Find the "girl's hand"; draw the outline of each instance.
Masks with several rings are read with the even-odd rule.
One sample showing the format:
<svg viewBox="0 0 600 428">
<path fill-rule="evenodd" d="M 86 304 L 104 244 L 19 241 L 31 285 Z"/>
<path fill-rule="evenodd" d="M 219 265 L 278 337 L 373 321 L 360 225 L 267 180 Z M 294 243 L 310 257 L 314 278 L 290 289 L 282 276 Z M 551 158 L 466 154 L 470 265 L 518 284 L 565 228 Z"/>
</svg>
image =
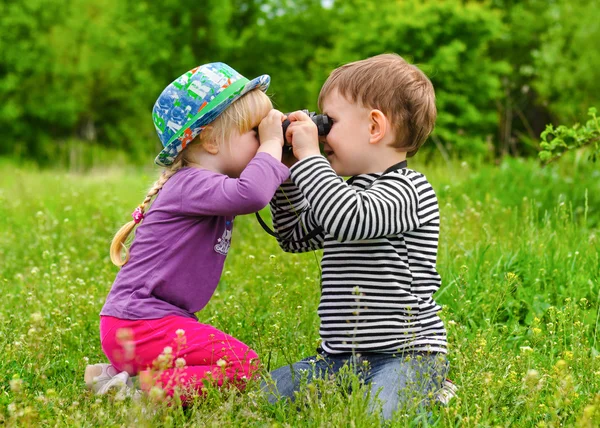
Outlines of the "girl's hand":
<svg viewBox="0 0 600 428">
<path fill-rule="evenodd" d="M 281 112 L 273 108 L 261 122 L 258 127 L 258 134 L 260 146 L 257 152 L 265 152 L 271 155 L 278 160 L 281 161 L 283 141 L 282 123 L 285 119 L 285 115 Z"/>
<path fill-rule="evenodd" d="M 282 147 L 284 142 L 283 138 L 282 123 L 285 119 L 285 115 L 281 112 L 273 108 L 261 122 L 258 127 L 259 138 L 261 146 L 266 143 L 271 142 L 277 142 L 280 147 Z"/>
<path fill-rule="evenodd" d="M 286 138 L 292 145 L 293 149 L 293 153 L 296 159 L 301 160 L 309 156 L 316 155 L 320 155 L 318 135 L 318 131 L 317 127 L 309 116 L 305 113 L 301 111 L 297 111 L 290 114 L 288 117 L 291 123 L 287 129 Z"/>
</svg>

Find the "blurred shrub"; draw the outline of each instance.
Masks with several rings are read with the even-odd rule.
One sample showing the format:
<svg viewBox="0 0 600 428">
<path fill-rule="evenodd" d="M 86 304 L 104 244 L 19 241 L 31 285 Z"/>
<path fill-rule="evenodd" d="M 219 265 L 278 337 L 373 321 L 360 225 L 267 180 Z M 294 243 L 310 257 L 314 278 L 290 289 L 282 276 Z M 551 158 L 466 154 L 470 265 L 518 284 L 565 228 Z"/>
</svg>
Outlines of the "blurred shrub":
<svg viewBox="0 0 600 428">
<path fill-rule="evenodd" d="M 588 114 L 592 118 L 582 125 L 577 123 L 570 128 L 564 125 L 560 125 L 555 128 L 552 124 L 547 125 L 546 129 L 541 135 L 541 149 L 539 156 L 541 160 L 549 162 L 562 156 L 565 152 L 589 146 L 591 152 L 588 158 L 595 163 L 600 155 L 600 121 L 597 116 L 597 108 L 590 108 Z"/>
</svg>

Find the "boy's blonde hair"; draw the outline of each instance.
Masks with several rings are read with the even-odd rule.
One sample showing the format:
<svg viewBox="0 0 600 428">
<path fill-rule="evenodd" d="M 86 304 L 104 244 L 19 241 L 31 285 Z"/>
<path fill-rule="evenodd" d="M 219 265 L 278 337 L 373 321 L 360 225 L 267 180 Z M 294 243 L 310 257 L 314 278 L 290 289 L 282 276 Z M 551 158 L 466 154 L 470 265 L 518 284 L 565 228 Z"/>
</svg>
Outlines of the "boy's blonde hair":
<svg viewBox="0 0 600 428">
<path fill-rule="evenodd" d="M 382 54 L 363 60 L 357 61 L 340 66 L 332 72 L 322 87 L 319 95 L 318 102 L 320 109 L 325 98 L 335 90 L 351 102 L 357 102 L 368 108 L 378 109 L 391 121 L 396 137 L 393 146 L 404 152 L 410 157 L 415 154 L 433 130 L 437 114 L 434 89 L 430 80 L 417 66 L 410 64 L 397 54 Z"/>
<path fill-rule="evenodd" d="M 144 200 L 139 206 L 142 212 L 146 211 L 148 205 L 168 180 L 172 176 L 180 169 L 188 165 L 188 148 L 194 145 L 200 145 L 207 141 L 212 140 L 216 141 L 219 146 L 226 144 L 235 132 L 242 134 L 257 126 L 272 108 L 272 103 L 269 97 L 260 89 L 255 89 L 244 95 L 234 102 L 199 134 L 197 138 L 186 146 L 179 154 L 173 163 L 164 169 L 160 177 L 149 190 Z M 129 252 L 124 243 L 137 223 L 132 220 L 126 224 L 115 234 L 110 247 L 110 257 L 112 262 L 121 268 L 129 259 Z M 126 252 L 123 259 L 121 252 Z"/>
</svg>

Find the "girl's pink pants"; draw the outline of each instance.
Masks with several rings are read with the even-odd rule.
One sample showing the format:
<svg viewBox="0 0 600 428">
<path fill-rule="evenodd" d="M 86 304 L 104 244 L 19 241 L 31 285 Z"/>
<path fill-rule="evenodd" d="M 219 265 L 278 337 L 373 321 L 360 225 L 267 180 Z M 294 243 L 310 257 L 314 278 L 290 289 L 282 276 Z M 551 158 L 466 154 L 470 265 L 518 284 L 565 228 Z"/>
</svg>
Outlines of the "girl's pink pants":
<svg viewBox="0 0 600 428">
<path fill-rule="evenodd" d="M 141 388 L 147 392 L 154 386 L 160 386 L 167 395 L 173 396 L 175 386 L 194 389 L 199 392 L 204 385 L 202 380 L 212 379 L 220 386 L 226 380 L 239 388 L 243 388 L 246 380 L 251 378 L 257 370 L 259 362 L 257 354 L 242 342 L 209 325 L 202 324 L 191 318 L 172 316 L 150 320 L 127 320 L 101 315 L 100 330 L 102 348 L 112 365 L 119 371 L 127 371 L 131 376 L 140 375 Z M 157 365 L 163 365 L 161 370 L 149 370 Z"/>
</svg>

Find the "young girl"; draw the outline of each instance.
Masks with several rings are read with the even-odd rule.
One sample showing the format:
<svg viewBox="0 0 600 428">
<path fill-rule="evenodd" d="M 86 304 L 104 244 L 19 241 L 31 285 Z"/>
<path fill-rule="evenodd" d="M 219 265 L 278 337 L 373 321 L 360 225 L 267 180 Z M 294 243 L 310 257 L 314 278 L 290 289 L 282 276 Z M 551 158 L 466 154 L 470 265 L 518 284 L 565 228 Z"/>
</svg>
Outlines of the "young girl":
<svg viewBox="0 0 600 428">
<path fill-rule="evenodd" d="M 157 384 L 170 396 L 175 386 L 200 390 L 204 379 L 211 378 L 221 385 L 226 380 L 240 387 L 252 376 L 258 363 L 257 354 L 242 342 L 209 325 L 199 324 L 194 314 L 205 306 L 215 291 L 230 244 L 235 215 L 255 212 L 267 205 L 278 187 L 289 176 L 289 170 L 281 163 L 283 113 L 273 109 L 270 99 L 264 94 L 270 82 L 269 75 L 264 75 L 250 81 L 226 64 L 213 63 L 194 68 L 167 86 L 156 102 L 153 111 L 154 124 L 164 148 L 154 162 L 166 168 L 133 214 L 133 220 L 122 227 L 113 239 L 110 251 L 111 261 L 121 268 L 101 312 L 100 331 L 102 348 L 111 364 L 88 365 L 85 375 L 86 384 L 97 393 L 104 393 L 112 386 L 131 386 L 130 376 L 140 374 L 141 388 L 146 391 Z M 157 377 L 149 370 L 157 361 L 170 362 L 169 367 Z M 123 243 L 137 225 L 135 239 L 129 252 Z M 258 125 L 260 140 L 254 128 Z M 149 210 L 147 205 L 156 196 Z"/>
</svg>

